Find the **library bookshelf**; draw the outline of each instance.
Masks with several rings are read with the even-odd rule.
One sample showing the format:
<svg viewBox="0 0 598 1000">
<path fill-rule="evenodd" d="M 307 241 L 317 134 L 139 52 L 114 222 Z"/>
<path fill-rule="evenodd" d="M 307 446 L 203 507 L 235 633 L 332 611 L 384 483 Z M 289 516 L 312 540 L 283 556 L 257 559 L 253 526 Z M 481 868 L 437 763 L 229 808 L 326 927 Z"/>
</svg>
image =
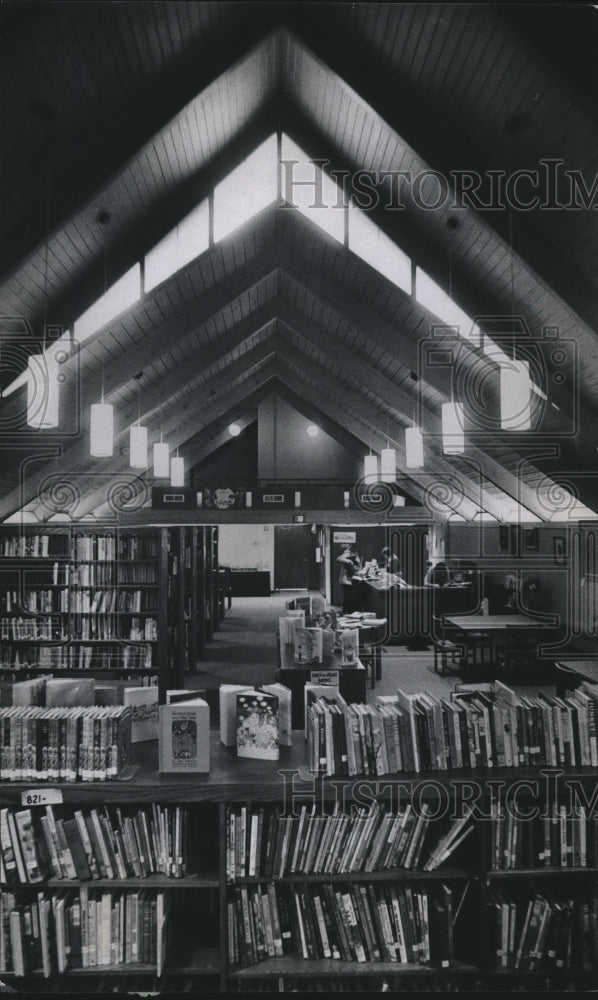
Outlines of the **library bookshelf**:
<svg viewBox="0 0 598 1000">
<path fill-rule="evenodd" d="M 0 527 L 0 680 L 5 682 L 45 673 L 119 678 L 136 682 L 158 684 L 162 702 L 167 688 L 182 686 L 184 675 L 193 672 L 220 620 L 217 598 L 217 527 L 141 526 L 111 523 L 90 526 L 78 524 L 7 526 Z"/>
<path fill-rule="evenodd" d="M 168 915 L 159 956 L 152 952 L 144 963 L 130 960 L 82 968 L 68 964 L 61 972 L 28 967 L 24 976 L 4 967 L 0 977 L 26 990 L 73 992 L 91 990 L 233 992 L 305 990 L 394 990 L 557 990 L 595 988 L 598 976 L 594 942 L 598 837 L 591 807 L 598 780 L 596 768 L 564 769 L 482 768 L 464 773 L 408 772 L 376 779 L 315 777 L 305 770 L 305 733 L 294 731 L 292 748 L 281 748 L 278 762 L 240 759 L 211 733 L 211 772 L 191 778 L 157 773 L 157 747 L 152 743 L 133 746 L 134 775 L 128 780 L 101 785 L 30 786 L 19 782 L 0 785 L 1 817 L 31 811 L 34 826 L 49 810 L 35 795 L 48 795 L 54 820 L 70 820 L 75 813 L 106 815 L 113 834 L 134 816 L 179 815 L 175 844 L 185 845 L 176 875 L 146 870 L 144 877 L 127 869 L 124 878 L 66 879 L 50 874 L 31 884 L 26 877 L 6 887 L 20 913 L 42 896 L 51 909 L 55 896 L 75 904 L 75 913 L 93 897 L 99 914 L 118 904 L 127 917 L 130 893 L 148 902 L 145 930 L 156 948 L 156 933 L 146 928 L 157 912 Z M 437 851 L 463 816 L 472 829 L 447 857 Z M 376 854 L 376 823 L 364 826 L 376 812 L 387 824 L 387 854 Z M 1 958 L 6 967 L 11 931 L 4 917 Z M 132 864 L 135 849 L 123 833 L 125 864 Z M 340 924 L 346 915 L 344 940 Z M 5 848 L 3 877 L 7 881 Z"/>
</svg>

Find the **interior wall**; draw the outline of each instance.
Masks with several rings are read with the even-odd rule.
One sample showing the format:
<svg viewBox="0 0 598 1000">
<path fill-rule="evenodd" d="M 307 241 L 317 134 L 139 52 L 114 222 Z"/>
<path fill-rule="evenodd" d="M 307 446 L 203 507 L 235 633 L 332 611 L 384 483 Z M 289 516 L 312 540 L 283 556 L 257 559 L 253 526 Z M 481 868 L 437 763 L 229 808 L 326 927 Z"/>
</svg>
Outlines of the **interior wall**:
<svg viewBox="0 0 598 1000">
<path fill-rule="evenodd" d="M 258 412 L 258 473 L 261 480 L 271 481 L 290 480 L 337 480 L 345 482 L 356 482 L 361 474 L 360 459 L 320 428 L 317 437 L 310 437 L 306 431 L 311 422 L 280 397 L 273 395 L 259 405 Z"/>
<path fill-rule="evenodd" d="M 523 608 L 555 615 L 560 623 L 566 624 L 572 631 L 584 634 L 597 631 L 596 619 L 598 607 L 594 598 L 595 590 L 597 538 L 595 527 L 570 524 L 538 525 L 535 534 L 531 533 L 532 526 L 500 525 L 448 524 L 446 554 L 450 562 L 469 562 L 480 568 L 483 575 L 485 593 L 494 604 L 491 610 L 501 610 L 496 602 L 506 595 L 505 581 L 508 576 L 517 575 L 521 584 L 520 603 Z M 518 554 L 503 550 L 506 538 Z M 537 549 L 528 547 L 537 539 Z"/>
<path fill-rule="evenodd" d="M 219 529 L 219 561 L 221 566 L 244 569 L 255 569 L 269 572 L 271 589 L 274 587 L 274 525 L 254 524 L 220 524 Z"/>
</svg>

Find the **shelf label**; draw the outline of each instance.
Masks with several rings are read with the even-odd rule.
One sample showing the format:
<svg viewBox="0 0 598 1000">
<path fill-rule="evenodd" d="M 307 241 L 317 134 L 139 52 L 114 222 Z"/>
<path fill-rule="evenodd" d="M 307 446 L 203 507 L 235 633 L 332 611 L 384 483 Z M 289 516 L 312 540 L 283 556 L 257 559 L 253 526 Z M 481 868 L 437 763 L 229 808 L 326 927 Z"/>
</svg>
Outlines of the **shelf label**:
<svg viewBox="0 0 598 1000">
<path fill-rule="evenodd" d="M 310 671 L 310 677 L 311 683 L 322 685 L 330 685 L 339 686 L 339 670 L 320 670 L 318 671 Z"/>
<path fill-rule="evenodd" d="M 45 788 L 41 789 L 32 789 L 21 792 L 21 802 L 22 806 L 35 806 L 61 804 L 63 803 L 63 794 L 61 789 L 55 788 Z"/>
</svg>

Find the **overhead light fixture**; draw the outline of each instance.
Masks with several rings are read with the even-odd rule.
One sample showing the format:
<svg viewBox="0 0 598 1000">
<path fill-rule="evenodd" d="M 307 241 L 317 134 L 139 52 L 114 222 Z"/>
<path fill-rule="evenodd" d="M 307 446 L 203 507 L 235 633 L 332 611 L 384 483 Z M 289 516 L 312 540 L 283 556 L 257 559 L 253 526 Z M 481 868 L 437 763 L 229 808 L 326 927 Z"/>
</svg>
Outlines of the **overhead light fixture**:
<svg viewBox="0 0 598 1000">
<path fill-rule="evenodd" d="M 364 481 L 369 484 L 374 483 L 378 481 L 378 457 L 371 453 L 364 457 Z"/>
<path fill-rule="evenodd" d="M 90 455 L 94 457 L 110 457 L 113 453 L 114 423 L 112 404 L 102 402 L 91 405 L 90 416 Z"/>
<path fill-rule="evenodd" d="M 169 444 L 161 441 L 153 445 L 153 472 L 155 478 L 167 478 L 170 474 L 170 461 Z"/>
<path fill-rule="evenodd" d="M 463 404 L 453 401 L 442 405 L 442 430 L 443 450 L 444 454 L 450 455 L 461 454 L 465 451 L 464 419 Z"/>
<path fill-rule="evenodd" d="M 301 492 L 299 491 L 295 491 L 294 496 L 294 505 L 296 508 L 301 506 Z"/>
<path fill-rule="evenodd" d="M 389 447 L 381 450 L 380 473 L 381 482 L 391 483 L 395 481 L 396 477 L 396 449 Z"/>
<path fill-rule="evenodd" d="M 251 509 L 252 505 L 252 491 L 246 491 L 245 499 L 246 507 Z"/>
<path fill-rule="evenodd" d="M 393 507 L 404 507 L 406 503 L 405 496 L 397 494 L 393 495 Z"/>
<path fill-rule="evenodd" d="M 530 370 L 529 362 L 516 359 L 500 364 L 500 413 L 502 430 L 526 431 L 531 429 L 531 393 Z"/>
<path fill-rule="evenodd" d="M 407 468 L 422 468 L 424 464 L 423 435 L 419 427 L 413 426 L 405 429 L 405 463 Z"/>
<path fill-rule="evenodd" d="M 319 433 L 319 428 L 314 424 L 310 424 L 307 428 L 307 433 L 309 437 L 315 438 Z"/>
<path fill-rule="evenodd" d="M 43 352 L 39 354 L 29 356 L 27 371 L 27 425 L 35 429 L 47 429 L 57 427 L 59 422 L 59 397 L 58 364 L 56 360 L 50 353 Z"/>
<path fill-rule="evenodd" d="M 239 436 L 241 432 L 241 426 L 237 423 L 231 423 L 228 428 L 229 434 L 234 437 Z"/>
<path fill-rule="evenodd" d="M 171 459 L 170 466 L 170 483 L 172 487 L 183 487 L 185 482 L 185 460 L 177 455 Z"/>
<path fill-rule="evenodd" d="M 135 468 L 146 469 L 148 464 L 148 431 L 146 427 L 137 424 L 130 427 L 130 467 Z"/>
</svg>

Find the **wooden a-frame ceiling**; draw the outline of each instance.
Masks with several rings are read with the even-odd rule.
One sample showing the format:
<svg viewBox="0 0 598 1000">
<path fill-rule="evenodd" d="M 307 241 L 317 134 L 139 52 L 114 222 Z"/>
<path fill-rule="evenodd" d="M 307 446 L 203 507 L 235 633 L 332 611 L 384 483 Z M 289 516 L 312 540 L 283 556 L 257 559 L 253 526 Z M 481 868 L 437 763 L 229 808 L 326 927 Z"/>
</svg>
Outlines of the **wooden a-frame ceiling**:
<svg viewBox="0 0 598 1000">
<path fill-rule="evenodd" d="M 556 155 L 591 180 L 596 158 L 597 123 L 566 68 L 551 68 L 517 28 L 515 13 L 480 5 L 357 4 L 56 4 L 51 18 L 42 5 L 8 4 L 3 16 L 8 59 L 0 71 L 4 92 L 0 316 L 21 317 L 38 333 L 44 321 L 67 327 L 111 282 L 138 260 L 266 136 L 281 127 L 313 157 L 328 158 L 336 170 L 385 170 L 516 169 Z M 352 451 L 395 444 L 402 469 L 403 430 L 413 419 L 416 392 L 423 402 L 427 430 L 438 435 L 440 404 L 451 396 L 447 378 L 419 379 L 419 348 L 435 320 L 416 301 L 304 218 L 273 205 L 179 271 L 89 340 L 67 367 L 67 396 L 81 431 L 73 436 L 23 430 L 24 389 L 1 401 L 0 518 L 30 503 L 47 514 L 40 496 L 57 475 L 75 482 L 79 515 L 103 509 L 106 476 L 128 471 L 124 434 L 139 413 L 194 465 L 223 444 L 228 421 L 254 421 L 259 401 L 273 391 L 308 408 Z M 593 266 L 598 236 L 593 210 L 493 212 L 420 208 L 406 188 L 402 212 L 372 211 L 372 219 L 442 286 L 448 287 L 449 255 L 453 296 L 471 316 L 521 314 L 536 337 L 548 326 L 574 344 L 582 361 L 576 376 L 582 431 L 562 437 L 558 410 L 548 411 L 555 442 L 498 434 L 470 442 L 464 457 L 444 457 L 437 436 L 427 443 L 426 469 L 403 474 L 405 489 L 420 500 L 447 483 L 446 508 L 470 518 L 478 510 L 501 519 L 519 505 L 532 516 L 548 520 L 559 511 L 547 501 L 551 480 L 563 481 L 591 508 L 597 506 L 594 429 L 598 404 L 598 307 Z M 117 445 L 113 460 L 89 459 L 87 439 L 89 405 L 98 400 L 102 379 L 106 398 L 117 406 Z M 15 346 L 7 333 L 1 346 L 7 357 Z M 4 387 L 16 373 L 3 370 Z"/>
</svg>

